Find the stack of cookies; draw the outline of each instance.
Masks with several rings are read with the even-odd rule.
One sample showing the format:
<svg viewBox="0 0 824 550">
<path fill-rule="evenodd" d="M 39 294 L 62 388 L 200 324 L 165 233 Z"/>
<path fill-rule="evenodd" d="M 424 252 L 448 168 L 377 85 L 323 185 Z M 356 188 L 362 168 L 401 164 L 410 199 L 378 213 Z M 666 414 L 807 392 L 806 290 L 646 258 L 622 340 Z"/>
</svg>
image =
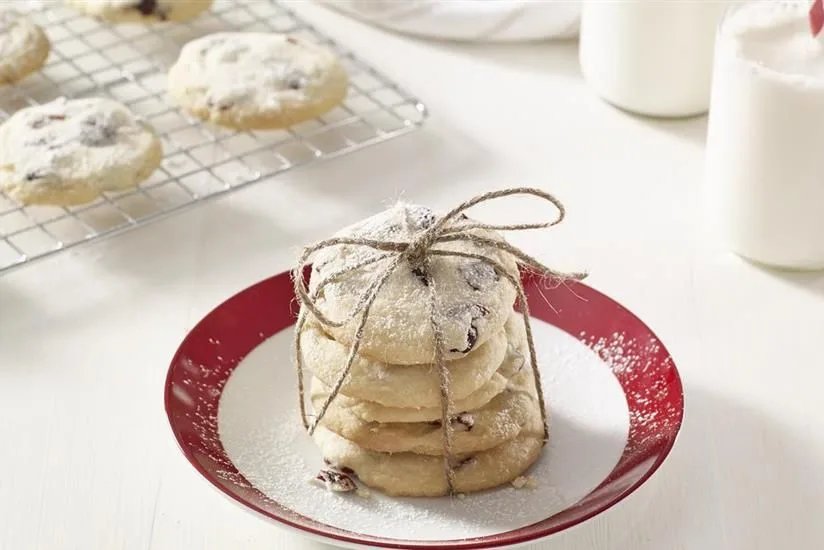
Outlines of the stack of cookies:
<svg viewBox="0 0 824 550">
<path fill-rule="evenodd" d="M 514 309 L 516 290 L 486 262 L 471 258 L 439 255 L 430 257 L 426 269 L 416 268 L 404 261 L 389 276 L 370 308 L 358 352 L 350 371 L 316 428 L 313 438 L 333 472 L 357 476 L 365 485 L 395 496 L 440 496 L 450 492 L 445 469 L 440 375 L 434 364 L 435 353 L 430 292 L 436 290 L 435 318 L 442 331 L 444 357 L 447 363 L 451 412 L 454 491 L 466 493 L 495 487 L 516 480 L 538 458 L 543 444 L 544 431 L 533 374 L 529 364 L 523 319 Z M 367 264 L 322 287 L 314 303 L 331 320 L 345 319 L 365 291 L 397 256 L 364 246 L 346 244 L 326 248 L 315 255 L 309 287 L 311 293 L 332 274 L 359 264 Z M 299 335 L 303 365 L 312 372 L 311 399 L 316 413 L 322 408 L 343 372 L 361 315 L 340 327 L 325 326 L 310 314 Z M 343 230 L 335 235 L 407 243 L 436 222 L 434 212 L 422 206 L 400 204 Z M 494 247 L 463 241 L 436 244 L 437 249 L 482 255 L 503 265 L 512 276 L 518 277 L 518 268 L 510 255 Z M 503 240 L 497 233 L 479 228 L 468 230 L 488 239 Z M 465 216 L 451 224 L 470 223 Z"/>
</svg>

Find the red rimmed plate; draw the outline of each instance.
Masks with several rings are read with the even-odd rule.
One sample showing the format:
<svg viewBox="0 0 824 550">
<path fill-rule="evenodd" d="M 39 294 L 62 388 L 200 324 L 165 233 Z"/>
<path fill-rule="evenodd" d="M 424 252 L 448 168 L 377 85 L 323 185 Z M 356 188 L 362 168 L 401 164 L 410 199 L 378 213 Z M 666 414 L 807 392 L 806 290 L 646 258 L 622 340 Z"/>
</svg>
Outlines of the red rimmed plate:
<svg viewBox="0 0 824 550">
<path fill-rule="evenodd" d="M 186 337 L 172 360 L 166 381 L 165 404 L 172 430 L 186 458 L 207 480 L 235 502 L 268 519 L 329 544 L 358 548 L 500 548 L 539 539 L 575 526 L 618 503 L 648 479 L 663 462 L 673 446 L 683 418 L 683 392 L 678 372 L 666 348 L 646 325 L 618 303 L 580 282 L 549 289 L 539 280 L 525 279 L 551 420 L 551 442 L 530 473 L 538 483 L 536 488 L 517 490 L 509 486 L 461 499 L 390 499 L 374 492 L 367 498 L 329 493 L 307 482 L 320 468 L 321 457 L 299 425 L 291 353 L 296 304 L 289 274 L 282 273 L 238 293 L 209 313 Z"/>
</svg>

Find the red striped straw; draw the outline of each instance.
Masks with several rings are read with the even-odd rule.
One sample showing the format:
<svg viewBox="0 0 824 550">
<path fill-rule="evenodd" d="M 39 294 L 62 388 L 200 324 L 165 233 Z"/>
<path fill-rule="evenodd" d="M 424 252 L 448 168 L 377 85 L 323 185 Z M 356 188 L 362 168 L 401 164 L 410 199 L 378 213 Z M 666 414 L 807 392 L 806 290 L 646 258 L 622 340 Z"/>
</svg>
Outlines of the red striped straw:
<svg viewBox="0 0 824 550">
<path fill-rule="evenodd" d="M 824 25 L 824 0 L 814 0 L 814 1 L 809 11 L 809 21 L 810 27 L 813 37 L 818 37 Z"/>
</svg>

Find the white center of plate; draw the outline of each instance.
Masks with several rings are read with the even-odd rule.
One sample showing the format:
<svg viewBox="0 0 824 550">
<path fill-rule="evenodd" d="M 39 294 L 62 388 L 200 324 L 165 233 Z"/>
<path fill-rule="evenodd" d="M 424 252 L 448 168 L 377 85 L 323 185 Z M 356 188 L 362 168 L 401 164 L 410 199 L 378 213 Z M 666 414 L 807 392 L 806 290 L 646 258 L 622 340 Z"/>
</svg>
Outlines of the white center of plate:
<svg viewBox="0 0 824 550">
<path fill-rule="evenodd" d="M 250 483 L 273 500 L 298 513 L 334 527 L 368 535 L 411 540 L 446 540 L 487 536 L 526 526 L 551 516 L 580 500 L 605 479 L 621 456 L 628 437 L 629 413 L 624 393 L 606 363 L 583 343 L 549 324 L 533 318 L 533 328 L 551 424 L 550 443 L 529 473 L 537 480 L 537 489 L 516 489 L 508 485 L 486 492 L 468 495 L 465 499 L 435 498 L 388 498 L 373 490 L 368 498 L 329 492 L 311 481 L 322 466 L 322 457 L 309 436 L 303 431 L 297 410 L 296 384 L 292 358 L 292 328 L 273 336 L 250 353 L 235 369 L 222 392 L 217 419 L 221 442 L 230 460 Z"/>
</svg>

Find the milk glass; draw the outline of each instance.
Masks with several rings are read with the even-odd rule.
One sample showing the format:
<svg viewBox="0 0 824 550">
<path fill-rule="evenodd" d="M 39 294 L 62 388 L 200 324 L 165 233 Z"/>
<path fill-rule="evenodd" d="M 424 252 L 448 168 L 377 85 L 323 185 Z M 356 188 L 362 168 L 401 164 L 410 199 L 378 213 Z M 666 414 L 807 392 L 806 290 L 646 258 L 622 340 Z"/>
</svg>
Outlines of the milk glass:
<svg viewBox="0 0 824 550">
<path fill-rule="evenodd" d="M 680 117 L 704 114 L 708 108 L 711 83 L 713 46 L 717 24 L 729 2 L 724 0 L 584 0 L 580 33 L 580 64 L 583 76 L 593 90 L 605 100 L 623 109 L 643 115 L 662 117 Z"/>
<path fill-rule="evenodd" d="M 824 269 L 824 45 L 812 36 L 807 17 L 810 2 L 754 0 L 732 6 L 721 22 L 717 39 L 709 121 L 704 188 L 704 196 L 712 227 L 725 245 L 740 255 L 757 262 L 790 269 Z"/>
</svg>

